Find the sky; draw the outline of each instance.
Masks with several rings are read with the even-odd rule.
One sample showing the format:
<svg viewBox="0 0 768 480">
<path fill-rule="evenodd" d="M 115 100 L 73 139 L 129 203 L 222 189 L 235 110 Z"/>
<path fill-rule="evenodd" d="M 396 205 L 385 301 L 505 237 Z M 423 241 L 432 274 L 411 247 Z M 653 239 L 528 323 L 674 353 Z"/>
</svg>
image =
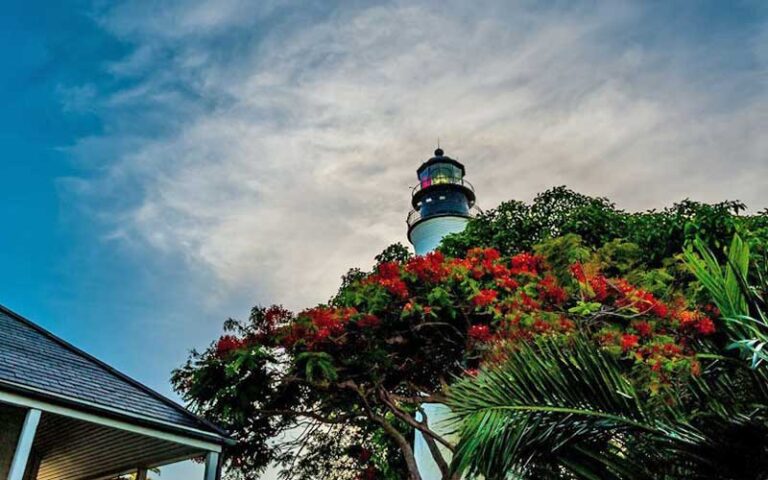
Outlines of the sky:
<svg viewBox="0 0 768 480">
<path fill-rule="evenodd" d="M 432 155 L 438 137 L 445 153 L 464 162 L 483 209 L 510 199 L 529 200 L 549 187 L 564 184 L 583 193 L 610 197 L 621 209 L 658 209 L 685 198 L 712 202 L 738 198 L 756 212 L 768 207 L 768 140 L 768 6 L 762 1 L 460 1 L 346 2 L 211 0 L 129 2 L 9 0 L 0 19 L 0 226 L 0 302 L 162 393 L 170 396 L 169 372 L 184 361 L 190 348 L 209 345 L 227 317 L 244 318 L 252 305 L 280 303 L 297 310 L 329 299 L 350 267 L 370 268 L 374 256 L 392 242 L 407 242 L 404 221 L 417 166 Z M 163 479 L 183 478 L 170 472 Z"/>
</svg>

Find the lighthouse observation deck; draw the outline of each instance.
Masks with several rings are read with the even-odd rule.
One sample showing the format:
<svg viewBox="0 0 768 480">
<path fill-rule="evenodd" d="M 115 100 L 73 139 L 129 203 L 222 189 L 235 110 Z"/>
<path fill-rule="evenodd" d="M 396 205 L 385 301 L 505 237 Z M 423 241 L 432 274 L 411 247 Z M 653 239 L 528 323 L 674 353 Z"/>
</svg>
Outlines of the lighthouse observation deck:
<svg viewBox="0 0 768 480">
<path fill-rule="evenodd" d="M 408 215 L 407 219 L 409 240 L 415 228 L 428 219 L 445 218 L 445 222 L 454 223 L 458 220 L 471 218 L 480 210 L 475 207 L 475 191 L 473 185 L 464 178 L 466 172 L 463 164 L 456 160 L 444 155 L 443 150 L 437 149 L 434 156 L 422 164 L 417 170 L 417 176 L 419 183 L 413 188 L 411 201 L 413 209 Z M 448 217 L 454 217 L 455 221 L 450 221 Z"/>
</svg>

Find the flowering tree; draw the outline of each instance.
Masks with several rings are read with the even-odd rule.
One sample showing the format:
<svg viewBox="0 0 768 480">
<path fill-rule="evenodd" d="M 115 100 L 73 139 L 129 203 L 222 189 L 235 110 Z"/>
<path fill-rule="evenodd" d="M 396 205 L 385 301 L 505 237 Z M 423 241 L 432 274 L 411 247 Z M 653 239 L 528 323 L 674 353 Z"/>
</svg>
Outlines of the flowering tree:
<svg viewBox="0 0 768 480">
<path fill-rule="evenodd" d="M 440 253 L 380 262 L 372 273 L 351 275 L 334 301 L 294 314 L 278 306 L 254 308 L 248 323 L 226 322 L 227 333 L 203 352 L 194 352 L 187 364 L 174 373 L 173 384 L 199 413 L 230 429 L 239 444 L 228 452 L 229 469 L 245 478 L 256 478 L 267 463 L 276 461 L 288 466 L 287 475 L 302 476 L 302 459 L 315 458 L 313 475 L 337 478 L 419 478 L 410 438 L 414 430 L 421 431 L 445 479 L 454 478 L 437 445 L 453 450 L 455 446 L 431 429 L 429 419 L 416 416 L 423 402 L 445 402 L 445 386 L 462 376 L 472 376 L 483 363 L 497 363 L 515 352 L 516 347 L 544 338 L 567 345 L 575 336 L 585 336 L 597 347 L 617 359 L 635 383 L 649 395 L 661 397 L 678 382 L 699 374 L 701 366 L 695 356 L 699 341 L 716 333 L 715 308 L 697 309 L 672 288 L 663 298 L 624 279 L 607 275 L 605 256 L 584 250 L 576 238 L 550 240 L 535 249 L 543 254 L 521 253 L 504 257 L 494 248 L 472 248 L 462 257 L 447 257 Z M 287 441 L 289 449 L 274 439 L 292 435 Z"/>
<path fill-rule="evenodd" d="M 764 479 L 768 466 L 768 372 L 765 368 L 768 322 L 765 310 L 768 287 L 766 257 L 751 258 L 749 247 L 736 235 L 721 266 L 714 252 L 698 241 L 684 252 L 685 264 L 694 272 L 705 295 L 721 313 L 716 326 L 710 317 L 686 309 L 673 314 L 679 329 L 694 329 L 700 334 L 671 344 L 637 347 L 670 322 L 669 305 L 644 292 L 633 292 L 643 307 L 662 320 L 653 325 L 644 319 L 630 319 L 634 332 L 621 334 L 617 348 L 615 331 L 595 342 L 587 329 L 569 336 L 566 343 L 551 335 L 538 335 L 534 341 L 514 342 L 501 360 L 487 364 L 477 375 L 464 377 L 449 387 L 449 404 L 461 434 L 451 468 L 472 478 L 479 476 L 488 479 L 600 479 L 731 480 Z M 588 284 L 595 299 L 603 298 L 612 286 L 623 292 L 635 289 L 622 282 L 587 275 L 580 265 L 572 265 L 571 272 L 580 285 Z M 660 348 L 664 355 L 678 355 L 683 341 L 697 357 L 689 359 L 690 373 L 680 375 L 679 362 L 651 361 L 651 372 L 663 376 L 652 379 L 648 390 L 646 357 Z M 633 359 L 636 367 L 627 368 Z M 634 352 L 634 359 L 624 353 Z"/>
</svg>

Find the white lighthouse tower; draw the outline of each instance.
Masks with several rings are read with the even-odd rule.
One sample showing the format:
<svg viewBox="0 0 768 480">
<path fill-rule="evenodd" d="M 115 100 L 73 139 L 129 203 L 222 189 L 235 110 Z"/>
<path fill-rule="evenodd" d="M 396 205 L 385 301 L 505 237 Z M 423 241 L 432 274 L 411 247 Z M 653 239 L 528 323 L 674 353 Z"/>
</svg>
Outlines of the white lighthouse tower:
<svg viewBox="0 0 768 480">
<path fill-rule="evenodd" d="M 413 245 L 417 255 L 423 255 L 435 249 L 446 235 L 463 231 L 470 217 L 476 199 L 474 189 L 470 183 L 465 180 L 465 167 L 460 162 L 444 155 L 443 149 L 437 148 L 434 156 L 422 164 L 417 170 L 419 182 L 412 192 L 412 209 L 407 218 L 409 240 Z M 414 452 L 418 468 L 423 480 L 440 480 L 442 475 L 421 433 L 415 431 Z M 423 404 L 422 408 L 427 417 L 431 429 L 445 437 L 447 433 L 450 411 L 444 404 Z M 449 463 L 451 459 L 450 451 L 438 445 L 444 459 Z"/>
<path fill-rule="evenodd" d="M 443 238 L 450 233 L 461 232 L 465 227 L 475 202 L 475 194 L 472 185 L 464 179 L 466 167 L 458 161 L 444 155 L 443 150 L 439 148 L 434 152 L 435 156 L 423 163 L 417 170 L 417 174 L 419 182 L 412 192 L 412 209 L 407 218 L 409 240 L 414 246 L 417 255 L 423 255 L 435 249 Z"/>
</svg>

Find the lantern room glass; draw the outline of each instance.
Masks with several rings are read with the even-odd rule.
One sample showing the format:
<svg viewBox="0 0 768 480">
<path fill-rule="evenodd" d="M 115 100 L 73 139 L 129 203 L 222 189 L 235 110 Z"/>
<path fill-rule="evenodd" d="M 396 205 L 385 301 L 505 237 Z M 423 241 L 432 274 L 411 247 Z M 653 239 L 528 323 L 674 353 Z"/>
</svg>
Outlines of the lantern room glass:
<svg viewBox="0 0 768 480">
<path fill-rule="evenodd" d="M 460 168 L 450 163 L 436 163 L 423 170 L 419 176 L 420 183 L 422 189 L 432 185 L 461 183 L 462 176 L 462 172 Z"/>
</svg>

